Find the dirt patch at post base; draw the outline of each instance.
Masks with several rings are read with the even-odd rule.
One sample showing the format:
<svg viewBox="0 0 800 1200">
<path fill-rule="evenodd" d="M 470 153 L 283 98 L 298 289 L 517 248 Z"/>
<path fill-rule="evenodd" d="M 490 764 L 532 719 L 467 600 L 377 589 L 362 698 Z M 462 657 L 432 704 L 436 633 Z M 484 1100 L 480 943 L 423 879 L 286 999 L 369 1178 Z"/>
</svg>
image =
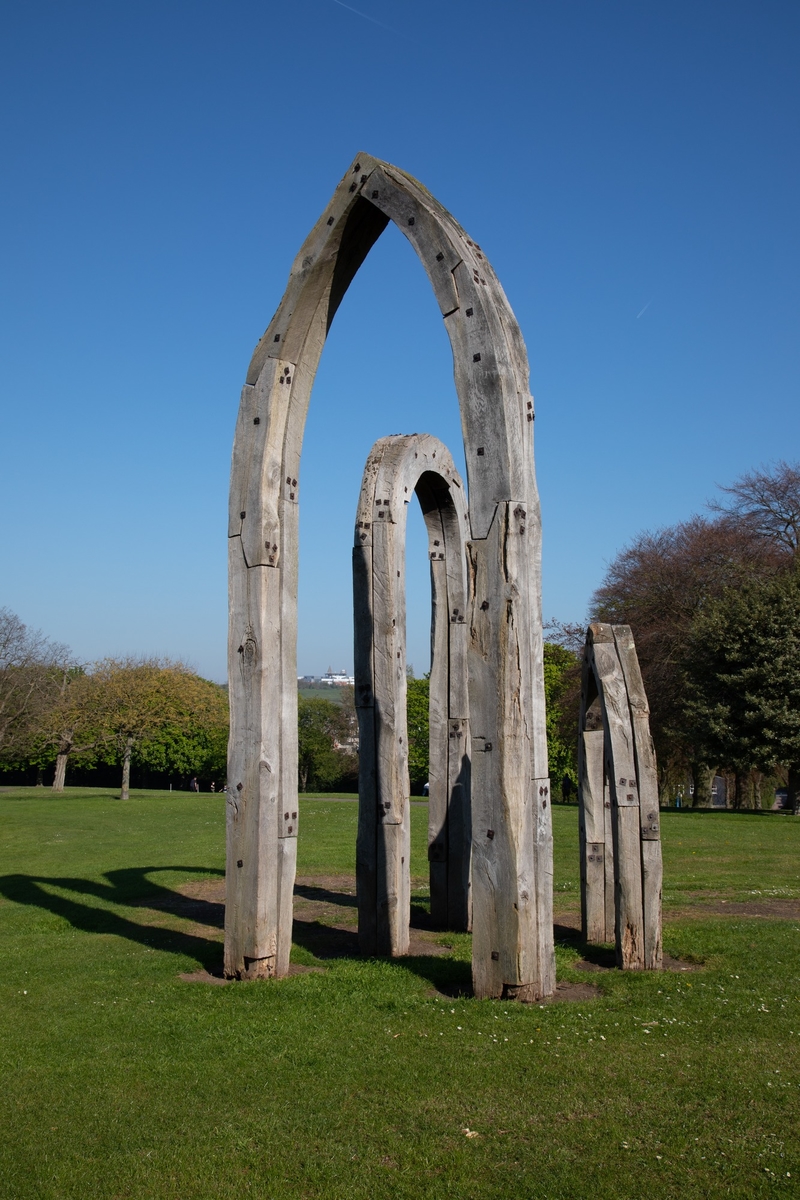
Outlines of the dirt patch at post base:
<svg viewBox="0 0 800 1200">
<path fill-rule="evenodd" d="M 324 875 L 320 876 L 299 876 L 295 882 L 293 939 L 321 960 L 358 956 L 356 889 L 353 875 Z M 191 932 L 221 942 L 224 923 L 225 881 L 221 877 L 185 883 L 175 890 L 142 899 L 140 906 L 192 922 Z M 800 920 L 800 899 L 770 898 L 737 901 L 698 894 L 687 898 L 689 905 L 664 910 L 664 923 L 667 928 L 672 921 L 713 917 Z M 439 943 L 443 933 L 431 928 L 424 912 L 418 909 L 413 913 L 409 957 L 446 955 L 450 948 Z M 594 984 L 562 982 L 557 985 L 556 993 L 545 1002 L 591 999 L 599 993 Z M 576 944 L 580 937 L 580 916 L 573 911 L 555 915 L 556 939 Z M 578 970 L 601 973 L 616 969 L 613 949 L 597 947 L 595 953 L 576 964 Z M 664 956 L 664 969 L 671 972 L 692 972 L 702 969 L 702 965 Z M 202 971 L 181 974 L 180 978 L 186 982 L 224 983 L 222 977 Z M 292 964 L 290 975 L 325 969 Z"/>
</svg>

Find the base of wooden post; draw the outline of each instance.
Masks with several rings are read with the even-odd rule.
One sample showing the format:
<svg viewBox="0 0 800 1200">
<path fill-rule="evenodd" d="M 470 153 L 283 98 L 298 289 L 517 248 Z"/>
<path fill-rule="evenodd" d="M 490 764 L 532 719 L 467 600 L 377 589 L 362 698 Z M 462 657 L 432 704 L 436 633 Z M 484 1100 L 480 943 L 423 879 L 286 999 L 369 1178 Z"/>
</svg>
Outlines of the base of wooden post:
<svg viewBox="0 0 800 1200">
<path fill-rule="evenodd" d="M 543 999 L 541 988 L 533 984 L 504 984 L 501 998 L 503 1000 L 516 1001 L 522 1003 L 533 1003 Z"/>
<path fill-rule="evenodd" d="M 225 978 L 232 980 L 244 980 L 271 979 L 276 977 L 276 960 L 274 955 L 266 958 L 254 959 L 245 958 L 243 968 L 239 970 L 225 970 Z"/>
</svg>

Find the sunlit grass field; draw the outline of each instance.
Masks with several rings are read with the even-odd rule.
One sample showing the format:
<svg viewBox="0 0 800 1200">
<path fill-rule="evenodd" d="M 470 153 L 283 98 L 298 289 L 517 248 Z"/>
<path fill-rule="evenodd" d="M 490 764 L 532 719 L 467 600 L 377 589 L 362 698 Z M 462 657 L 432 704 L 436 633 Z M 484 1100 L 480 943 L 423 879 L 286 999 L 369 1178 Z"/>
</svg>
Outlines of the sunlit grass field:
<svg viewBox="0 0 800 1200">
<path fill-rule="evenodd" d="M 224 795 L 139 792 L 123 804 L 110 791 L 68 791 L 61 799 L 29 789 L 0 793 L 0 1072 L 0 1195 L 15 1198 L 371 1198 L 478 1200 L 796 1195 L 800 1189 L 800 1063 L 800 822 L 786 815 L 664 812 L 665 950 L 689 969 L 641 975 L 580 968 L 584 951 L 574 937 L 558 936 L 559 978 L 597 986 L 594 998 L 531 1007 L 469 998 L 469 937 L 442 934 L 445 954 L 390 962 L 318 957 L 299 940 L 293 961 L 314 969 L 277 983 L 219 984 L 181 981 L 181 974 L 220 970 L 220 923 L 172 905 L 180 890 L 218 887 L 224 869 Z M 354 873 L 355 803 L 311 796 L 301 801 L 300 877 L 333 880 Z M 579 909 L 576 809 L 554 808 L 556 910 L 566 917 Z M 412 808 L 414 908 L 425 909 L 427 809 Z"/>
</svg>

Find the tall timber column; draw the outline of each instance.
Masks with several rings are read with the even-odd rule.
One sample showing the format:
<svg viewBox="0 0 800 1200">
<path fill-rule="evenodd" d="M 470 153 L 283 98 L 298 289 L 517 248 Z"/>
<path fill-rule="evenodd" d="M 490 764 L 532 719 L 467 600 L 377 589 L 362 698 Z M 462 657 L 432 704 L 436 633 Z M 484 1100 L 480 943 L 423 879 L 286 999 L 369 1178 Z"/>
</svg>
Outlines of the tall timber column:
<svg viewBox="0 0 800 1200">
<path fill-rule="evenodd" d="M 584 653 L 579 738 L 579 787 L 582 921 L 584 938 L 591 942 L 615 941 L 618 965 L 623 969 L 659 969 L 662 964 L 661 912 L 662 867 L 656 759 L 649 726 L 649 710 L 630 626 L 596 623 L 589 626 Z"/>
<path fill-rule="evenodd" d="M 228 977 L 270 977 L 288 970 L 297 825 L 296 640 L 297 510 L 302 439 L 309 398 L 324 341 L 348 285 L 390 219 L 413 245 L 433 287 L 452 346 L 469 486 L 468 611 L 470 717 L 473 748 L 473 979 L 476 995 L 536 999 L 554 991 L 551 816 L 545 732 L 540 585 L 540 516 L 533 461 L 533 411 L 526 351 L 514 314 L 482 250 L 419 182 L 397 168 L 365 154 L 357 156 L 295 260 L 283 300 L 254 354 L 242 396 L 234 444 L 231 484 L 229 674 L 231 692 L 225 965 Z"/>
</svg>

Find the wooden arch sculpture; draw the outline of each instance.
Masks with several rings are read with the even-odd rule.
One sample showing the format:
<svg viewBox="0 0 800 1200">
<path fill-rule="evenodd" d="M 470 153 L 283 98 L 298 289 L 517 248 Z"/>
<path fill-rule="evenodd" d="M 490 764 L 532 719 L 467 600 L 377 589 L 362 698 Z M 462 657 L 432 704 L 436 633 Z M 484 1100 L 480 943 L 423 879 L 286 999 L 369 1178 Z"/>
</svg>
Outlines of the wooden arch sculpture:
<svg viewBox="0 0 800 1200">
<path fill-rule="evenodd" d="M 630 626 L 596 623 L 589 626 L 584 653 L 580 719 L 579 782 L 582 924 L 584 940 L 596 943 L 615 941 L 618 966 L 624 969 L 659 969 L 662 964 L 661 908 L 662 868 L 656 759 L 649 726 L 649 710 Z"/>
<path fill-rule="evenodd" d="M 406 703 L 406 621 L 405 548 L 408 505 L 416 492 L 428 532 L 432 603 L 430 701 L 429 853 L 432 919 L 441 929 L 470 929 L 470 760 L 468 712 L 466 542 L 467 510 L 463 484 L 446 447 L 436 438 L 424 434 L 386 437 L 374 444 L 365 467 L 357 514 L 353 560 L 356 707 L 359 721 L 359 819 L 356 863 L 360 950 L 364 954 L 402 955 L 408 953 L 410 921 L 410 797 Z"/>
<path fill-rule="evenodd" d="M 297 828 L 296 614 L 300 451 L 309 398 L 323 345 L 337 307 L 364 258 L 391 218 L 409 239 L 429 277 L 450 337 L 465 447 L 469 490 L 469 681 L 473 763 L 473 981 L 476 995 L 531 999 L 552 993 L 555 983 L 552 919 L 552 847 L 543 683 L 540 575 L 540 510 L 535 480 L 528 361 L 520 330 L 500 285 L 481 250 L 422 185 L 398 169 L 364 154 L 358 155 L 295 259 L 283 300 L 253 356 L 241 400 L 233 449 L 229 537 L 229 677 L 231 713 L 228 771 L 225 972 L 228 977 L 282 977 L 289 968 Z"/>
</svg>

